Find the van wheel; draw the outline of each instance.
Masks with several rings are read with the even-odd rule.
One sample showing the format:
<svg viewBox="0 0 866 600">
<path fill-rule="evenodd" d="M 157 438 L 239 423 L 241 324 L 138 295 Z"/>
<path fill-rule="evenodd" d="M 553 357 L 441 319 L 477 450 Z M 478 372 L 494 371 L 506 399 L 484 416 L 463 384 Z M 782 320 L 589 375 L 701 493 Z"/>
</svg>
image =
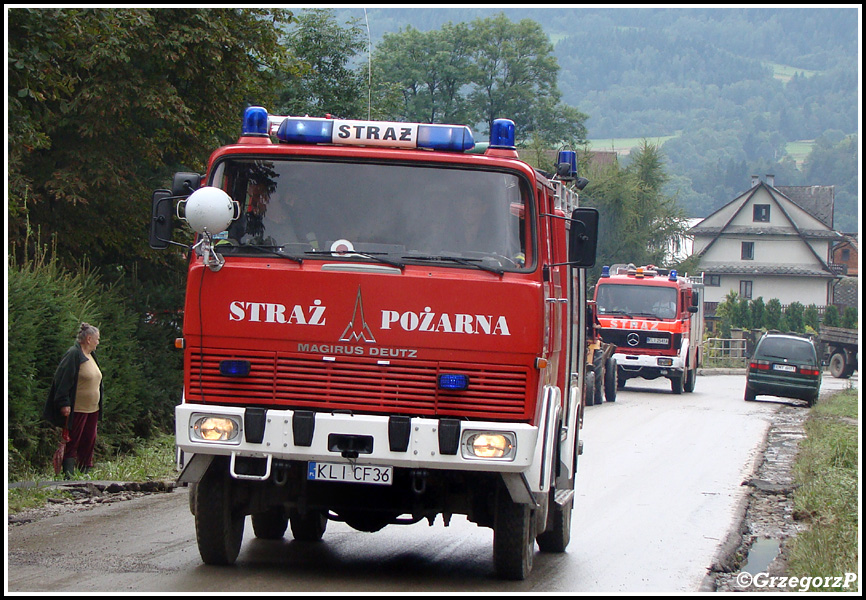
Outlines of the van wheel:
<svg viewBox="0 0 866 600">
<path fill-rule="evenodd" d="M 500 486 L 496 493 L 494 523 L 494 539 L 493 556 L 495 569 L 498 577 L 511 580 L 524 580 L 531 572 L 533 561 L 535 541 L 535 517 L 529 505 L 514 503 L 505 486 Z"/>
<path fill-rule="evenodd" d="M 240 509 L 233 506 L 232 489 L 232 480 L 226 472 L 218 468 L 211 468 L 198 483 L 195 496 L 195 524 L 197 544 L 203 562 L 212 565 L 229 565 L 234 563 L 239 553 L 243 537 L 245 515 Z"/>
</svg>

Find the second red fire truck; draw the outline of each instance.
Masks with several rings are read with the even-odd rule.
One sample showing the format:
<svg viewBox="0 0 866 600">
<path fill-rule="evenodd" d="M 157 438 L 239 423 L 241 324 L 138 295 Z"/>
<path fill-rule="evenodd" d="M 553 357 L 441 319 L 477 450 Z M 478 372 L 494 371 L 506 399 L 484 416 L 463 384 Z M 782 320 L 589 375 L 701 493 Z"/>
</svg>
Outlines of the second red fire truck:
<svg viewBox="0 0 866 600">
<path fill-rule="evenodd" d="M 578 206 L 573 153 L 564 153 L 556 174 L 544 173 L 518 159 L 511 120 L 496 121 L 487 148 L 477 149 L 469 127 L 273 116 L 256 106 L 246 111 L 241 139 L 212 153 L 206 174 L 178 173 L 172 189 L 154 193 L 150 243 L 156 249 L 170 246 L 175 209 L 198 235 L 189 257 L 183 338 L 185 380 L 183 402 L 176 408 L 176 437 L 183 469 L 178 481 L 188 483 L 199 551 L 207 564 L 233 564 L 240 550 L 247 515 L 258 538 L 280 539 L 289 527 L 296 541 L 320 540 L 329 521 L 341 521 L 358 530 L 372 532 L 387 526 L 462 515 L 493 532 L 493 562 L 500 577 L 522 580 L 530 571 L 536 543 L 542 551 L 562 552 L 569 543 L 582 418 L 586 344 L 586 269 L 594 264 L 598 213 Z"/>
<path fill-rule="evenodd" d="M 595 288 L 595 308 L 603 341 L 615 345 L 616 379 L 618 388 L 622 388 L 630 378 L 656 379 L 663 376 L 670 380 L 673 393 L 692 392 L 695 388 L 703 330 L 703 307 L 700 297 L 703 279 L 679 275 L 675 270 L 662 270 L 652 266 L 640 267 L 622 265 L 612 268 L 605 266 Z"/>
</svg>

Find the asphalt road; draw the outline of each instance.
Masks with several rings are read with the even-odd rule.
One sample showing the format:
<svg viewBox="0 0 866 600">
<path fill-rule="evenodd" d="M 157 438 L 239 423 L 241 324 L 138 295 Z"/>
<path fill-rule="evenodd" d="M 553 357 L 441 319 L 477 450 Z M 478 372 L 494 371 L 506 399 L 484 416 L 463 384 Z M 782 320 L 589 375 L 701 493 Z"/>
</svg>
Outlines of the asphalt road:
<svg viewBox="0 0 866 600">
<path fill-rule="evenodd" d="M 748 491 L 741 484 L 753 470 L 772 415 L 780 404 L 772 400 L 743 402 L 744 375 L 699 376 L 694 394 L 672 395 L 667 380 L 630 380 L 615 402 L 587 408 L 583 437 L 586 447 L 579 464 L 571 544 L 565 554 L 536 554 L 532 576 L 524 582 L 502 582 L 493 577 L 492 533 L 456 516 L 446 529 L 440 517 L 431 528 L 425 522 L 409 526 L 392 526 L 373 534 L 357 532 L 341 523 L 330 522 L 322 543 L 304 544 L 292 540 L 268 541 L 255 539 L 248 520 L 240 556 L 235 566 L 224 568 L 203 565 L 198 555 L 186 488 L 7 527 L 7 592 L 177 593 L 230 592 L 277 592 L 305 594 L 320 592 L 400 592 L 455 593 L 471 591 L 528 592 L 676 593 L 698 591 L 725 537 L 734 528 Z M 842 389 L 847 382 L 825 377 L 825 389 Z"/>
</svg>

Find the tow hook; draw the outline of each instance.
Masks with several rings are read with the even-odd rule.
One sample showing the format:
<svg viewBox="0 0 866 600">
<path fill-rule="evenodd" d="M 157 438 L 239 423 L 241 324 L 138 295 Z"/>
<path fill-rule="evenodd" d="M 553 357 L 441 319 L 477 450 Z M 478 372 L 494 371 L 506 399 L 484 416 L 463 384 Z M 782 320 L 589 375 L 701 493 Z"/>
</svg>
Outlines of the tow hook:
<svg viewBox="0 0 866 600">
<path fill-rule="evenodd" d="M 427 470 L 413 470 L 411 482 L 412 491 L 417 495 L 423 494 L 426 490 Z"/>
</svg>

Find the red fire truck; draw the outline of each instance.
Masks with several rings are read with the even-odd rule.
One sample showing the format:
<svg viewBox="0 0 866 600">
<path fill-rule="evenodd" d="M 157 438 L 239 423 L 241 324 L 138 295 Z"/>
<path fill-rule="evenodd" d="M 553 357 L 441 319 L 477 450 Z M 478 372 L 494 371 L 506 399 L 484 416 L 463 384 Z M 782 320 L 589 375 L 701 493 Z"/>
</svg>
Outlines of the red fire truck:
<svg viewBox="0 0 866 600">
<path fill-rule="evenodd" d="M 585 269 L 594 263 L 598 212 L 577 206 L 577 188 L 587 180 L 576 177 L 573 153 L 566 152 L 556 174 L 544 174 L 518 159 L 512 121 L 496 121 L 487 149 L 477 149 L 470 128 L 459 126 L 269 116 L 263 107 L 248 108 L 239 141 L 212 153 L 206 175 L 178 173 L 171 189 L 154 192 L 149 244 L 156 249 L 170 246 L 174 212 L 198 234 L 189 255 L 183 338 L 185 380 L 182 404 L 176 408 L 176 436 L 182 470 L 178 482 L 189 484 L 198 546 L 205 564 L 232 564 L 238 555 L 247 514 L 257 538 L 281 539 L 289 526 L 296 541 L 319 541 L 331 519 L 365 532 L 442 517 L 446 526 L 455 513 L 494 531 L 493 556 L 498 576 L 520 580 L 530 573 L 536 540 L 542 551 L 563 552 L 569 541 L 583 403 L 587 296 Z"/>
<path fill-rule="evenodd" d="M 628 266 L 603 267 L 594 295 L 597 316 L 603 341 L 617 346 L 614 355 L 617 372 L 617 387 L 622 388 L 628 379 L 638 377 L 649 379 L 665 377 L 670 380 L 673 393 L 692 392 L 695 386 L 703 331 L 703 306 L 699 297 L 703 278 L 679 276 L 675 270 L 662 270 L 653 266 L 641 267 Z"/>
</svg>

